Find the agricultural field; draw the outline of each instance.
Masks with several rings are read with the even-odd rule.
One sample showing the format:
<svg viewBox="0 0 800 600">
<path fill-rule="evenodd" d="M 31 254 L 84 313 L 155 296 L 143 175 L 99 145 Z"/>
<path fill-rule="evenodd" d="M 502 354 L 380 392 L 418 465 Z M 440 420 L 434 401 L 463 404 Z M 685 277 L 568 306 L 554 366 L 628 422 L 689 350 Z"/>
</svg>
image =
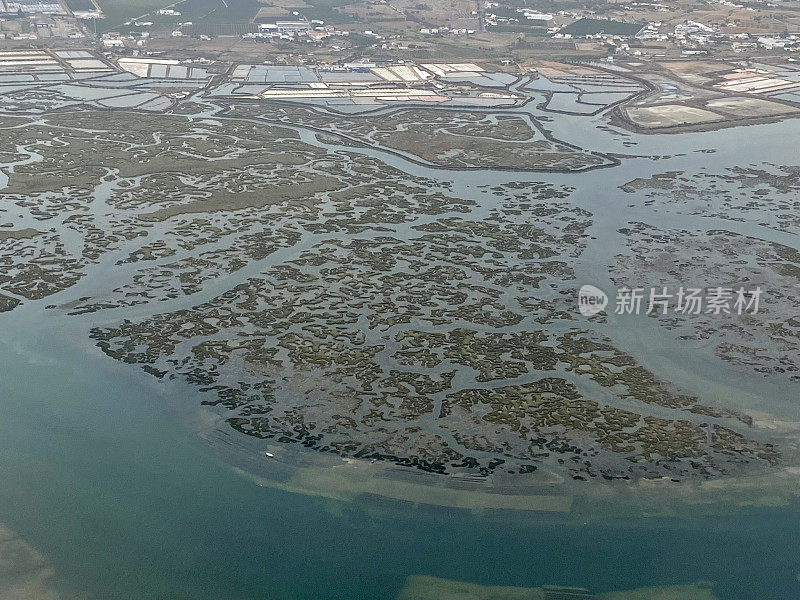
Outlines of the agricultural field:
<svg viewBox="0 0 800 600">
<path fill-rule="evenodd" d="M 171 5 L 170 0 L 138 0 L 134 3 L 123 0 L 96 0 L 106 18 L 97 22 L 98 32 L 111 31 L 117 30 L 124 25 L 127 21 L 148 13 Z"/>
<path fill-rule="evenodd" d="M 582 18 L 561 29 L 560 33 L 577 37 L 583 37 L 600 33 L 611 35 L 617 35 L 630 36 L 634 35 L 640 31 L 645 24 L 639 23 L 631 23 L 602 19 Z"/>
</svg>

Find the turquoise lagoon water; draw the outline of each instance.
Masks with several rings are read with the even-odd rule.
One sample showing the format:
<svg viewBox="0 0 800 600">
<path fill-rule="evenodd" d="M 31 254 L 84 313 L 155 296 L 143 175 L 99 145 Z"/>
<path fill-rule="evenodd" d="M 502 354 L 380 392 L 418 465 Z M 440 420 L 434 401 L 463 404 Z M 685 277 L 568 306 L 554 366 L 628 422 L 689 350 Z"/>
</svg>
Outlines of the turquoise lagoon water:
<svg viewBox="0 0 800 600">
<path fill-rule="evenodd" d="M 54 565 L 67 598 L 106 599 L 394 599 L 409 574 L 425 574 L 480 583 L 528 586 L 547 584 L 580 585 L 598 591 L 702 581 L 716 582 L 715 592 L 725 600 L 800 598 L 800 517 L 797 507 L 742 511 L 724 516 L 673 519 L 623 518 L 584 523 L 565 516 L 536 513 L 477 513 L 376 499 L 345 503 L 260 487 L 217 460 L 185 430 L 150 377 L 105 358 L 66 326 L 59 328 L 44 320 L 28 321 L 9 314 L 0 316 L 4 334 L 0 344 L 2 417 L 0 421 L 0 520 L 46 554 Z"/>
<path fill-rule="evenodd" d="M 740 510 L 723 515 L 676 518 L 615 517 L 586 520 L 561 514 L 476 512 L 407 504 L 374 497 L 347 503 L 295 494 L 257 485 L 220 461 L 196 433 L 203 427 L 185 416 L 199 405 L 185 386 L 161 384 L 135 367 L 114 362 L 93 346 L 87 336 L 93 317 L 69 318 L 33 302 L 0 316 L 0 521 L 44 553 L 53 563 L 66 600 L 329 600 L 392 600 L 411 574 L 424 574 L 485 584 L 531 586 L 554 584 L 584 586 L 596 592 L 648 586 L 710 581 L 721 600 L 800 600 L 800 506 Z M 689 168 L 701 158 L 690 151 L 714 146 L 719 152 L 701 157 L 711 167 L 785 160 L 792 150 L 776 136 L 800 133 L 800 120 L 748 129 L 748 149 L 740 150 L 741 129 L 674 137 L 637 136 L 637 154 L 686 153 L 650 164 L 644 159 L 625 161 L 621 167 L 585 174 L 576 200 L 595 214 L 593 251 L 600 266 L 620 242 L 612 234 L 621 223 L 653 215 L 617 192 L 617 186 L 634 177 L 667 170 Z M 682 355 L 643 319 L 640 344 L 629 338 L 635 327 L 612 329 L 648 368 L 665 378 L 692 376 L 692 387 L 737 402 L 729 392 L 735 387 L 746 401 L 771 401 L 784 417 L 796 417 L 796 391 L 738 373 L 716 362 L 707 369 L 690 353 Z M 602 137 L 584 123 L 554 115 L 551 127 L 567 140 L 599 150 L 625 152 L 622 141 Z M 381 159 L 416 176 L 453 178 L 457 193 L 472 193 L 465 186 L 493 182 L 489 173 L 444 173 L 407 163 L 397 156 L 381 155 Z M 756 234 L 797 246 L 796 237 L 749 224 L 708 218 L 702 226 Z M 662 214 L 657 222 L 685 228 L 700 223 L 684 215 Z M 578 262 L 578 276 L 594 283 L 595 264 L 591 255 Z M 546 180 L 571 184 L 574 176 L 550 174 Z M 530 174 L 506 174 L 504 179 L 529 178 Z M 582 505 L 582 514 L 591 514 L 592 505 Z M 654 338 L 666 346 L 654 352 Z M 135 307 L 124 316 L 141 317 Z"/>
</svg>

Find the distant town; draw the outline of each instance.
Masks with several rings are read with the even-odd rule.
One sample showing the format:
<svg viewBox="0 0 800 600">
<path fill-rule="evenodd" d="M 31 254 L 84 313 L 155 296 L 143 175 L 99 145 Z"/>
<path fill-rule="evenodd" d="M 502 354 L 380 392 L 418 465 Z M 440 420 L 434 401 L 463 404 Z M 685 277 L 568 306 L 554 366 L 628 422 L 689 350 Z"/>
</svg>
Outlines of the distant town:
<svg viewBox="0 0 800 600">
<path fill-rule="evenodd" d="M 114 0 L 0 0 L 0 39 L 8 44 L 21 43 L 53 44 L 58 40 L 92 40 L 115 52 L 133 54 L 171 49 L 214 52 L 225 50 L 252 51 L 255 43 L 263 54 L 320 55 L 333 62 L 365 54 L 412 59 L 466 57 L 518 61 L 545 50 L 550 56 L 570 58 L 593 57 L 614 60 L 620 57 L 667 58 L 698 56 L 732 57 L 781 56 L 792 63 L 800 45 L 800 2 L 731 2 L 727 0 L 598 3 L 459 0 L 446 0 L 432 4 L 402 0 L 186 0 L 166 6 L 153 0 L 129 4 Z"/>
<path fill-rule="evenodd" d="M 116 102 L 125 107 L 162 110 L 181 96 L 200 89 L 216 97 L 287 100 L 335 106 L 418 103 L 481 107 L 518 106 L 532 100 L 521 84 L 523 78 L 547 77 L 545 85 L 526 86 L 544 95 L 544 110 L 577 115 L 596 114 L 609 108 L 613 122 L 639 132 L 713 128 L 794 116 L 800 108 L 800 68 L 796 56 L 800 43 L 800 2 L 748 2 L 739 4 L 725 1 L 587 4 L 519 1 L 445 0 L 434 5 L 398 0 L 186 0 L 166 6 L 151 0 L 130 5 L 113 0 L 0 0 L 0 93 L 18 91 L 21 84 L 39 89 L 69 80 L 98 89 L 110 73 L 125 73 L 133 79 L 124 85 L 156 96 L 132 96 L 137 102 L 83 97 L 104 108 Z"/>
</svg>

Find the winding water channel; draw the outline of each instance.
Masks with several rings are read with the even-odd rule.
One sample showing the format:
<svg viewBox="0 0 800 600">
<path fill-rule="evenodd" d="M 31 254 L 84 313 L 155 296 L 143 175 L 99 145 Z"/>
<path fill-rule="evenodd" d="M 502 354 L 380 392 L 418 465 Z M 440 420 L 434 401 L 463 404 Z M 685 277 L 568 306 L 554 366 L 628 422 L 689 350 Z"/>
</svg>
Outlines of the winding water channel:
<svg viewBox="0 0 800 600">
<path fill-rule="evenodd" d="M 117 265 L 141 240 L 104 255 L 75 287 L 0 315 L 0 403 L 0 520 L 50 559 L 64 600 L 83 599 L 390 599 L 396 596 L 408 575 L 421 574 L 485 584 L 532 586 L 551 584 L 584 586 L 596 592 L 709 581 L 721 600 L 792 599 L 800 598 L 800 507 L 794 505 L 731 510 L 704 509 L 680 518 L 615 515 L 605 507 L 602 517 L 592 518 L 591 496 L 577 499 L 573 514 L 501 511 L 472 511 L 408 503 L 372 496 L 348 502 L 276 490 L 242 474 L 206 442 L 219 423 L 215 412 L 200 408 L 196 392 L 179 382 L 161 383 L 145 373 L 105 356 L 88 336 L 90 327 L 196 306 L 308 248 L 325 236 L 306 232 L 300 242 L 205 284 L 201 292 L 160 302 L 70 316 L 44 307 L 113 289 L 130 277 L 137 265 Z M 602 153 L 628 155 L 619 166 L 571 174 L 478 170 L 449 171 L 406 160 L 403 156 L 370 148 L 325 144 L 312 130 L 297 126 L 302 141 L 328 150 L 365 154 L 414 177 L 453 183 L 452 194 L 478 203 L 470 218 L 479 219 L 492 208 L 480 188 L 515 181 L 551 182 L 577 188 L 567 201 L 594 214 L 588 246 L 576 264 L 576 280 L 612 289 L 608 263 L 625 245 L 619 229 L 632 221 L 696 232 L 726 230 L 800 249 L 799 236 L 747 221 L 701 216 L 635 201 L 617 188 L 625 182 L 668 171 L 691 172 L 786 161 L 800 132 L 800 120 L 747 127 L 745 146 L 741 129 L 668 136 L 641 136 L 595 129 L 600 117 L 578 119 L 551 113 L 545 127 L 561 140 Z M 800 421 L 797 386 L 778 379 L 758 378 L 719 360 L 699 343 L 695 349 L 665 333 L 652 319 L 611 315 L 597 328 L 659 377 L 704 397 L 721 398 L 730 407 L 761 407 L 785 421 Z M 105 182 L 95 190 L 94 212 L 101 227 L 109 208 L 103 203 L 116 179 L 111 169 Z M 408 235 L 425 217 L 397 226 L 397 236 Z M 163 264 L 182 258 L 179 254 L 152 263 Z M 538 111 L 531 102 L 516 114 Z M 157 239 L 160 224 L 149 231 Z"/>
</svg>

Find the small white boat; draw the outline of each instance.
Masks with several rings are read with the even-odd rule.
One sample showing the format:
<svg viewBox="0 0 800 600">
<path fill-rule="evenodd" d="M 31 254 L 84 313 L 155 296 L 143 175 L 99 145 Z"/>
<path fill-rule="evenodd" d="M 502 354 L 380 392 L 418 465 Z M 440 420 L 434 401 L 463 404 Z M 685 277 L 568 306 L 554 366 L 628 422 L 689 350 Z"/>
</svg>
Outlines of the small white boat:
<svg viewBox="0 0 800 600">
<path fill-rule="evenodd" d="M 268 452 L 265 452 L 265 456 L 270 458 L 274 458 L 274 454 L 270 452 L 266 451 Z"/>
</svg>

